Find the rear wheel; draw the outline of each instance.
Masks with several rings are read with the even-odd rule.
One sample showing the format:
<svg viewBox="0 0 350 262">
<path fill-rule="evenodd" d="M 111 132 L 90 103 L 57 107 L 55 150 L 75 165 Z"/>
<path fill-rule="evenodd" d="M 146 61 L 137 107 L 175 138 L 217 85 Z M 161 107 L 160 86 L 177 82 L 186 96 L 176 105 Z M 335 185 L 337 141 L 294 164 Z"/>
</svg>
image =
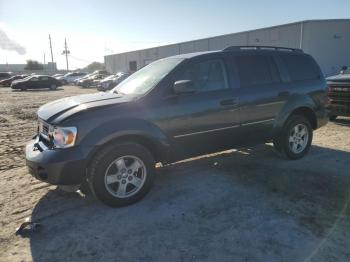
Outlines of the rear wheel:
<svg viewBox="0 0 350 262">
<path fill-rule="evenodd" d="M 131 143 L 121 143 L 104 149 L 95 156 L 88 171 L 88 183 L 93 194 L 104 203 L 113 207 L 128 205 L 138 201 L 139 200 L 144 197 L 151 187 L 154 179 L 155 171 L 155 162 L 151 153 L 144 147 L 138 144 L 130 142 Z"/>
<path fill-rule="evenodd" d="M 52 90 L 56 90 L 57 89 L 57 85 L 53 84 L 50 86 L 51 91 Z"/>
<path fill-rule="evenodd" d="M 293 160 L 302 158 L 307 154 L 311 146 L 313 135 L 313 130 L 309 121 L 304 117 L 300 115 L 292 115 L 287 121 L 283 128 L 281 133 L 274 141 L 274 145 L 277 150 L 282 153 L 288 158 Z"/>
</svg>

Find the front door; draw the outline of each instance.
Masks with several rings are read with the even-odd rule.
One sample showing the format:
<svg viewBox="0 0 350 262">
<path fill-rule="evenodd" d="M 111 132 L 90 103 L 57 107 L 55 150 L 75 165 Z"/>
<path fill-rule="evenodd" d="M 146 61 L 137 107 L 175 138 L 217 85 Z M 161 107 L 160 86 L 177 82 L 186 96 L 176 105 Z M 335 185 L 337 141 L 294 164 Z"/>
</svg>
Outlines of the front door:
<svg viewBox="0 0 350 262">
<path fill-rule="evenodd" d="M 167 99 L 167 112 L 168 117 L 164 126 L 167 131 L 168 135 L 171 139 L 173 148 L 175 148 L 174 154 L 180 159 L 195 155 L 218 151 L 222 149 L 230 148 L 235 142 L 236 137 L 235 132 L 239 130 L 238 105 L 238 101 L 233 92 L 232 81 L 229 80 L 224 59 L 212 58 L 202 58 L 186 63 L 175 78 L 175 81 L 182 80 L 192 80 L 195 92 L 188 94 L 180 94 Z"/>
</svg>

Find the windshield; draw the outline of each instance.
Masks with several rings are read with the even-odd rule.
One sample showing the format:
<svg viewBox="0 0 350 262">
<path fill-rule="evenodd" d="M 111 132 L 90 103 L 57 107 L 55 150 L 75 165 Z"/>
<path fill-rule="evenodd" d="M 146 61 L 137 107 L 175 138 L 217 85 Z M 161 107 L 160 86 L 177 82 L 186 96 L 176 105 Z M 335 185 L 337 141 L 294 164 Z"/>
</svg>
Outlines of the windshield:
<svg viewBox="0 0 350 262">
<path fill-rule="evenodd" d="M 144 94 L 153 88 L 163 78 L 183 60 L 179 58 L 165 58 L 167 59 L 162 59 L 154 62 L 146 66 L 133 74 L 125 80 L 111 91 L 123 94 Z"/>
</svg>

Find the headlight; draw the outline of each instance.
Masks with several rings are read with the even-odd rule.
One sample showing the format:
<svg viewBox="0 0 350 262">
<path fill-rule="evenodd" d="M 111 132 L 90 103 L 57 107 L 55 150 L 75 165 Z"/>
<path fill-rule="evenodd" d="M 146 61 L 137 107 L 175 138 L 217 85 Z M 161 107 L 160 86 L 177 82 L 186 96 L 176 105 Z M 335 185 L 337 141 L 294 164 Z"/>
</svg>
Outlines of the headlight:
<svg viewBox="0 0 350 262">
<path fill-rule="evenodd" d="M 58 148 L 66 148 L 74 146 L 77 134 L 77 128 L 75 127 L 54 127 L 51 133 L 52 140 L 55 147 Z"/>
</svg>

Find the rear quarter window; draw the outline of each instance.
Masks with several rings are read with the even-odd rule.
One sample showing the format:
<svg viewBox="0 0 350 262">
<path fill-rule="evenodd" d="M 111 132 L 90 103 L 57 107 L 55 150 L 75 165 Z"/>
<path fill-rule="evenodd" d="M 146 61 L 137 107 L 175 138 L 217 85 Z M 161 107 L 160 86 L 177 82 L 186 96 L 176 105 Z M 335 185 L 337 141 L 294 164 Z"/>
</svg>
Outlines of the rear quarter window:
<svg viewBox="0 0 350 262">
<path fill-rule="evenodd" d="M 285 65 L 288 71 L 291 81 L 296 81 L 311 80 L 318 79 L 320 76 L 320 71 L 317 64 L 316 63 L 310 56 L 305 55 L 285 54 L 280 54 L 281 58 Z"/>
</svg>

